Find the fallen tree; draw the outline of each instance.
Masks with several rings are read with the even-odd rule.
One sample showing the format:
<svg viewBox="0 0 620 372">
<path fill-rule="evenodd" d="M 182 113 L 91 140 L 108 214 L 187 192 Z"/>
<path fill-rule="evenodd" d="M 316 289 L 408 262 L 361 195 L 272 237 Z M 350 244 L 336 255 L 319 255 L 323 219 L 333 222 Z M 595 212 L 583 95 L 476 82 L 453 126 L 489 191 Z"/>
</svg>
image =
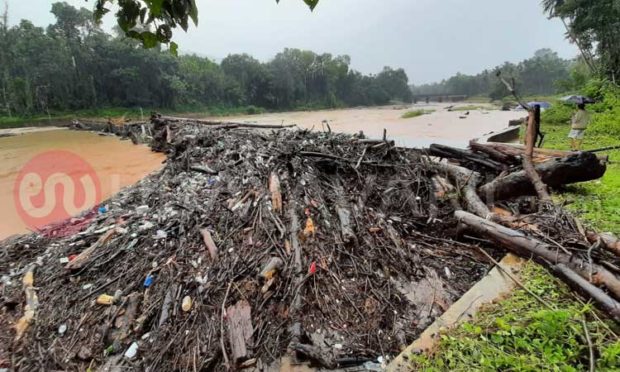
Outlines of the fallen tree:
<svg viewBox="0 0 620 372">
<path fill-rule="evenodd" d="M 603 176 L 606 170 L 606 165 L 597 158 L 594 154 L 586 152 L 581 152 L 559 159 L 553 159 L 539 164 L 535 166 L 536 171 L 540 176 L 543 183 L 551 187 L 557 187 L 569 184 L 588 181 L 597 179 Z M 487 201 L 503 200 L 524 195 L 536 195 L 536 191 L 526 171 L 523 170 L 498 177 L 492 181 L 480 187 L 478 191 L 482 198 Z"/>
<path fill-rule="evenodd" d="M 463 227 L 476 233 L 480 236 L 491 240 L 519 255 L 527 258 L 531 257 L 539 261 L 553 265 L 562 264 L 593 284 L 606 287 L 616 299 L 620 299 L 620 280 L 609 270 L 595 263 L 586 261 L 579 257 L 560 252 L 557 247 L 552 246 L 519 231 L 514 230 L 463 211 L 455 211 L 455 217 Z"/>
</svg>

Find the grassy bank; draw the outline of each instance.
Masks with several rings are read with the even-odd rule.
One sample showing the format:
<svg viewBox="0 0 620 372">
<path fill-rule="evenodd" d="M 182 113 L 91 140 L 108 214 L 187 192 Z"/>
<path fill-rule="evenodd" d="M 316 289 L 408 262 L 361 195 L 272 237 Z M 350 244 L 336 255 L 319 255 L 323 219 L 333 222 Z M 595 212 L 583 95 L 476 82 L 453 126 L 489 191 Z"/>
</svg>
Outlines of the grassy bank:
<svg viewBox="0 0 620 372">
<path fill-rule="evenodd" d="M 410 356 L 414 370 L 435 371 L 542 371 L 579 371 L 588 369 L 589 361 L 589 348 L 584 327 L 584 322 L 596 352 L 595 356 L 597 370 L 606 371 L 617 370 L 620 356 L 620 342 L 606 324 L 597 320 L 590 305 L 585 304 L 575 297 L 565 285 L 550 275 L 540 265 L 528 263 L 522 273 L 522 280 L 528 290 L 536 294 L 553 307 L 550 309 L 544 306 L 525 290 L 517 289 L 507 298 L 499 303 L 489 305 L 481 311 L 473 322 L 468 322 L 443 335 L 438 347 L 431 356 L 415 355 Z"/>
<path fill-rule="evenodd" d="M 584 324 L 592 341 L 596 370 L 605 371 L 620 371 L 620 344 L 617 327 L 615 334 L 610 328 L 613 322 L 604 322 L 597 319 L 591 307 L 573 294 L 568 287 L 548 273 L 539 265 L 528 263 L 522 275 L 522 281 L 528 289 L 544 299 L 552 308 L 547 308 L 522 289 L 518 289 L 501 302 L 489 305 L 481 311 L 473 321 L 461 325 L 444 334 L 436 350 L 430 355 L 412 355 L 412 365 L 416 370 L 437 371 L 492 371 L 499 370 L 522 371 L 580 371 L 589 369 L 590 357 Z M 557 202 L 566 203 L 568 208 L 580 215 L 585 222 L 598 230 L 620 233 L 620 165 L 620 150 L 606 152 L 612 160 L 604 177 L 600 180 L 570 186 L 556 194 Z M 601 102 L 588 108 L 593 112 L 593 120 L 587 131 L 583 149 L 591 149 L 620 144 L 620 91 L 606 91 Z M 542 130 L 546 135 L 544 148 L 569 149 L 568 133 L 570 128 L 568 123 L 575 107 L 556 103 L 553 108 L 542 114 Z"/>
<path fill-rule="evenodd" d="M 432 113 L 436 110 L 429 110 L 417 109 L 419 110 L 414 110 L 405 112 L 401 117 L 401 118 L 406 119 L 413 118 Z"/>
</svg>

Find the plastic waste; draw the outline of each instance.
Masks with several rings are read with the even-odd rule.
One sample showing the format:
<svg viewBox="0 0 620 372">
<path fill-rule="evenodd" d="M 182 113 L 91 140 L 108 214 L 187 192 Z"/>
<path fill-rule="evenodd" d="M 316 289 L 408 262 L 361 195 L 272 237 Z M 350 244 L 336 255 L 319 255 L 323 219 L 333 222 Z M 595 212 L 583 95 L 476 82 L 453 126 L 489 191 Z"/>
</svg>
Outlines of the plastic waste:
<svg viewBox="0 0 620 372">
<path fill-rule="evenodd" d="M 182 310 L 185 312 L 187 312 L 191 310 L 193 302 L 190 296 L 185 296 L 182 301 Z"/>
<path fill-rule="evenodd" d="M 157 230 L 155 237 L 155 239 L 163 239 L 167 238 L 167 233 L 165 231 L 161 230 Z"/>
<path fill-rule="evenodd" d="M 102 294 L 98 296 L 96 300 L 96 303 L 102 305 L 112 305 L 114 302 L 114 296 L 111 296 L 106 294 Z"/>
<path fill-rule="evenodd" d="M 311 275 L 315 274 L 317 270 L 317 266 L 315 261 L 313 261 L 310 266 L 309 269 L 309 274 Z"/>
<path fill-rule="evenodd" d="M 137 342 L 133 342 L 129 347 L 124 354 L 124 356 L 128 359 L 133 359 L 137 354 L 139 346 Z"/>
<path fill-rule="evenodd" d="M 145 288 L 149 288 L 152 284 L 154 280 L 154 278 L 151 274 L 147 275 L 145 279 L 143 284 Z"/>
<path fill-rule="evenodd" d="M 100 214 L 104 214 L 104 213 L 108 212 L 108 206 L 106 205 L 102 206 L 101 205 L 98 209 L 98 213 Z"/>
<path fill-rule="evenodd" d="M 65 334 L 67 330 L 67 325 L 65 324 L 63 324 L 59 326 L 58 331 L 59 335 L 63 335 Z"/>
<path fill-rule="evenodd" d="M 140 215 L 144 214 L 149 210 L 149 206 L 147 205 L 143 205 L 136 207 L 136 213 Z"/>
</svg>

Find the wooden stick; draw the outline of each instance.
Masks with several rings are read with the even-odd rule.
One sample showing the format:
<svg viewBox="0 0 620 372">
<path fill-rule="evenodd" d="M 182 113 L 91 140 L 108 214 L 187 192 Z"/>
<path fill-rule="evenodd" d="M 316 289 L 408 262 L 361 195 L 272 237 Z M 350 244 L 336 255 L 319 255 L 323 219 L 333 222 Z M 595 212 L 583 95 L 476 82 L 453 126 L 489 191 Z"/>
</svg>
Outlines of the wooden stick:
<svg viewBox="0 0 620 372">
<path fill-rule="evenodd" d="M 534 187 L 539 198 L 542 202 L 551 204 L 552 200 L 548 192 L 547 187 L 543 182 L 541 177 L 534 167 L 532 159 L 536 137 L 535 129 L 536 125 L 535 118 L 535 113 L 532 109 L 529 113 L 529 115 L 526 138 L 526 150 L 523 159 L 523 168 L 534 186 Z"/>
<path fill-rule="evenodd" d="M 595 359 L 594 350 L 590 335 L 587 326 L 585 319 L 581 320 L 589 350 L 589 365 L 590 369 L 589 370 L 590 372 L 594 372 L 595 370 Z"/>
<path fill-rule="evenodd" d="M 226 351 L 224 339 L 224 319 L 226 312 L 225 306 L 227 298 L 233 283 L 230 282 L 227 288 L 221 308 L 220 329 L 220 345 L 226 367 L 229 371 L 232 367 Z"/>
</svg>

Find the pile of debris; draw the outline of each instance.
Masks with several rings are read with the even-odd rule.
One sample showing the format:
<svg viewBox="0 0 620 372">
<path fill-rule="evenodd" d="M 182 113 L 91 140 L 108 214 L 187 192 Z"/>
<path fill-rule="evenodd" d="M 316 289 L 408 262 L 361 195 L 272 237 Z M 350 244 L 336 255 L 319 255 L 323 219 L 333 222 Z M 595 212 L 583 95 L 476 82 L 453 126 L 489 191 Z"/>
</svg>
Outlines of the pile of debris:
<svg viewBox="0 0 620 372">
<path fill-rule="evenodd" d="M 377 369 L 410 342 L 490 269 L 486 252 L 498 260 L 504 251 L 488 240 L 500 241 L 507 250 L 516 238 L 556 246 L 554 257 L 536 255 L 548 264 L 559 263 L 569 271 L 580 265 L 591 277 L 602 272 L 617 275 L 618 258 L 612 255 L 613 238 L 579 232 L 574 218 L 553 207 L 539 212 L 527 187 L 520 187 L 491 210 L 477 195 L 485 176 L 499 182 L 521 172 L 516 162 L 497 160 L 500 150 L 474 151 L 441 155 L 471 168 L 430 160 L 427 151 L 399 148 L 387 140 L 370 140 L 360 136 L 222 123 L 216 124 L 155 116 L 144 133 L 152 133 L 152 148 L 169 153 L 165 168 L 105 202 L 105 208 L 44 229 L 40 233 L 16 237 L 0 243 L 1 307 L 0 366 L 26 370 L 118 370 L 122 368 L 153 370 L 220 370 L 226 368 L 272 369 L 285 360 L 329 368 L 359 367 Z M 460 236 L 466 243 L 454 241 L 460 230 L 458 223 L 485 239 Z M 579 161 L 600 163 L 596 157 L 577 154 Z M 519 244 L 513 244 L 521 255 L 533 256 Z M 603 275 L 602 285 L 608 290 L 612 277 Z M 460 211 L 461 205 L 486 219 Z M 588 236 L 602 247 L 593 251 Z M 492 235 L 508 229 L 513 236 Z"/>
</svg>

